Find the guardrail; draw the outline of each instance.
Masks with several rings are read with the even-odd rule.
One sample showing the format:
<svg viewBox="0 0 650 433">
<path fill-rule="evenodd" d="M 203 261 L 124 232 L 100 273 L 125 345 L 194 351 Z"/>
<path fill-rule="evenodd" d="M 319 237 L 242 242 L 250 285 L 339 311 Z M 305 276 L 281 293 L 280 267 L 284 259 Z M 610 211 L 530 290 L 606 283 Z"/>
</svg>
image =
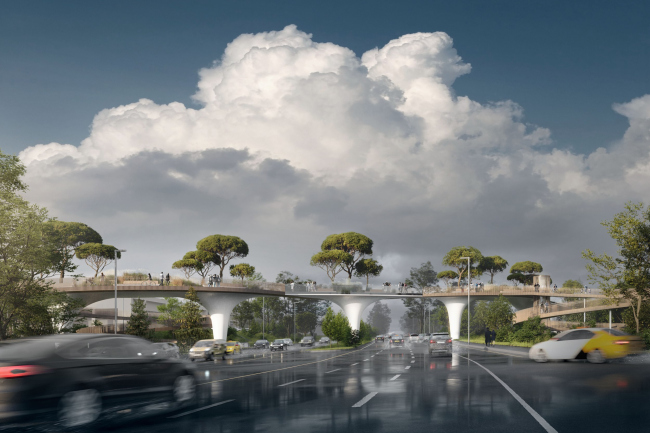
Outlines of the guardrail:
<svg viewBox="0 0 650 433">
<path fill-rule="evenodd" d="M 503 294 L 504 296 L 511 295 L 518 295 L 525 294 L 545 296 L 550 296 L 566 294 L 571 295 L 578 295 L 582 294 L 589 295 L 602 295 L 602 292 L 598 289 L 556 288 L 536 288 L 533 286 L 520 286 L 498 285 L 479 286 L 478 288 L 474 286 L 470 287 L 470 293 L 494 294 L 495 295 Z M 424 294 L 463 293 L 467 294 L 467 286 L 443 288 L 437 286 L 433 287 L 425 287 Z"/>
</svg>

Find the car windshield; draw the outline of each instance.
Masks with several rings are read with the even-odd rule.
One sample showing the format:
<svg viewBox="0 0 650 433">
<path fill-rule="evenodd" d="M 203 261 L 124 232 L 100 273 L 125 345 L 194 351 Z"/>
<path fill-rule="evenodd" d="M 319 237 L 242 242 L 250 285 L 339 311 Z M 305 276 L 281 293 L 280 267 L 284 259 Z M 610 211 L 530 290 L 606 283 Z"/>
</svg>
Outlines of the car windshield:
<svg viewBox="0 0 650 433">
<path fill-rule="evenodd" d="M 285 343 L 285 340 L 281 339 L 278 339 L 273 342 L 276 344 L 281 344 Z"/>
<path fill-rule="evenodd" d="M 203 340 L 205 341 L 200 341 L 195 344 L 194 347 L 211 347 L 213 344 L 213 342 L 209 340 Z"/>
<path fill-rule="evenodd" d="M 257 344 L 263 344 L 267 342 L 264 340 L 258 340 L 254 343 Z"/>
<path fill-rule="evenodd" d="M 226 346 L 234 346 L 237 344 L 234 342 L 228 342 L 227 341 Z"/>
</svg>

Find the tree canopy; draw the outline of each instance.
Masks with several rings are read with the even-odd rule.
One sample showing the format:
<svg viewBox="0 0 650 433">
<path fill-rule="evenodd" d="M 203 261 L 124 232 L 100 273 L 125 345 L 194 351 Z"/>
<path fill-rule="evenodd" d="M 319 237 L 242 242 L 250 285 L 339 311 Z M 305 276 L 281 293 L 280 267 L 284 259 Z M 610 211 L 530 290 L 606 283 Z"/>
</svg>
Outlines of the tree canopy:
<svg viewBox="0 0 650 433">
<path fill-rule="evenodd" d="M 574 280 L 570 279 L 565 281 L 562 287 L 567 288 L 583 288 L 584 286 L 584 284 L 579 280 Z"/>
<path fill-rule="evenodd" d="M 230 266 L 230 275 L 236 278 L 241 278 L 243 284 L 245 278 L 251 278 L 255 273 L 255 267 L 249 264 L 245 263 L 241 263 L 239 264 Z"/>
<path fill-rule="evenodd" d="M 184 255 L 183 260 L 193 260 L 197 261 L 200 265 L 195 268 L 196 273 L 200 275 L 202 278 L 201 284 L 203 284 L 205 279 L 213 268 L 221 263 L 221 259 L 218 254 L 213 253 L 206 251 L 198 250 L 188 252 Z"/>
<path fill-rule="evenodd" d="M 344 262 L 340 265 L 345 272 L 348 273 L 348 277 L 351 279 L 357 263 L 367 255 L 372 255 L 373 241 L 365 235 L 354 232 L 347 232 L 345 233 L 329 235 L 321 244 L 321 251 L 339 250 L 349 254 L 352 259 L 348 262 Z"/>
<path fill-rule="evenodd" d="M 438 277 L 431 262 L 427 261 L 426 263 L 422 263 L 420 267 L 416 268 L 414 267 L 410 269 L 410 275 L 409 279 L 410 283 L 422 291 L 426 287 L 432 287 L 438 284 Z"/>
<path fill-rule="evenodd" d="M 190 279 L 193 274 L 203 269 L 203 264 L 195 259 L 183 259 L 173 263 L 172 266 L 173 269 L 180 269 L 184 274 L 186 279 Z"/>
<path fill-rule="evenodd" d="M 367 320 L 368 324 L 377 330 L 381 334 L 385 334 L 389 332 L 392 320 L 390 316 L 391 311 L 387 304 L 386 304 L 379 301 L 374 304 L 372 310 L 368 313 Z"/>
<path fill-rule="evenodd" d="M 197 243 L 197 251 L 205 251 L 219 256 L 220 260 L 218 264 L 220 267 L 220 278 L 223 278 L 223 273 L 226 265 L 233 259 L 246 257 L 249 253 L 249 248 L 246 242 L 237 236 L 232 236 L 216 234 L 205 237 Z M 197 256 L 196 258 L 200 260 Z"/>
<path fill-rule="evenodd" d="M 438 273 L 437 278 L 445 283 L 447 289 L 449 289 L 451 280 L 459 279 L 458 278 L 458 274 L 455 272 L 450 270 L 446 270 Z"/>
<path fill-rule="evenodd" d="M 76 248 L 76 254 L 77 258 L 85 260 L 86 264 L 95 271 L 95 277 L 110 263 L 114 260 L 116 254 L 119 260 L 121 257 L 121 253 L 115 246 L 96 243 L 86 243 Z"/>
<path fill-rule="evenodd" d="M 55 264 L 55 269 L 59 272 L 61 282 L 64 277 L 66 272 L 72 272 L 78 267 L 71 261 L 75 254 L 75 249 L 81 245 L 87 243 L 93 243 L 102 244 L 103 240 L 100 234 L 86 224 L 77 222 L 68 222 L 53 220 L 46 223 L 44 228 L 47 236 L 51 238 L 53 244 L 55 256 L 53 260 Z"/>
<path fill-rule="evenodd" d="M 468 283 L 472 276 L 475 277 L 480 277 L 482 271 L 477 267 L 483 258 L 482 254 L 477 248 L 470 246 L 459 246 L 451 249 L 444 257 L 442 263 L 443 265 L 455 268 L 458 275 L 458 286 L 460 287 L 463 276 L 467 277 L 467 265 L 468 267 L 467 259 L 460 259 L 463 257 L 469 257 L 471 269 L 470 276 Z"/>
<path fill-rule="evenodd" d="M 490 284 L 493 284 L 493 279 L 495 274 L 502 272 L 507 268 L 508 264 L 506 260 L 499 256 L 484 256 L 481 260 L 479 264 L 479 268 L 482 273 L 490 273 Z"/>
<path fill-rule="evenodd" d="M 358 278 L 366 277 L 367 286 L 369 284 L 369 277 L 372 276 L 376 277 L 380 275 L 383 270 L 383 266 L 374 259 L 370 258 L 368 259 L 363 259 L 358 261 L 355 266 L 355 276 L 360 277 Z"/>
<path fill-rule="evenodd" d="M 344 270 L 343 265 L 348 266 L 353 262 L 353 258 L 349 253 L 339 250 L 329 250 L 327 251 L 321 251 L 312 256 L 310 263 L 311 266 L 315 266 L 325 270 L 329 278 L 333 283 L 337 274 Z"/>
<path fill-rule="evenodd" d="M 510 269 L 510 273 L 513 274 L 519 273 L 522 274 L 527 274 L 529 275 L 541 273 L 543 269 L 542 265 L 538 263 L 530 261 L 521 261 L 523 262 L 518 262 L 513 265 Z"/>
<path fill-rule="evenodd" d="M 148 313 L 146 311 L 146 305 L 144 300 L 137 298 L 132 300 L 132 312 L 128 321 L 125 333 L 131 335 L 139 336 L 144 338 L 148 337 L 151 333 L 149 329 L 150 322 Z"/>
</svg>

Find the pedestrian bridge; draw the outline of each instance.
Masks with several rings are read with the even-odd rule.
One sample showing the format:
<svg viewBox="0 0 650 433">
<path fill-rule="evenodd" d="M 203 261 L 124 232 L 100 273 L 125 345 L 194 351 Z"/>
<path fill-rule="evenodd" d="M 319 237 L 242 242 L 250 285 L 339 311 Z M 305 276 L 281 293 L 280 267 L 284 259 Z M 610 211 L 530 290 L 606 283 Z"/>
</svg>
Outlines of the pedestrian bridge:
<svg viewBox="0 0 650 433">
<path fill-rule="evenodd" d="M 631 306 L 631 302 L 623 300 L 616 304 L 609 303 L 608 298 L 602 299 L 584 299 L 580 301 L 575 301 L 563 303 L 557 303 L 546 306 L 538 304 L 530 308 L 518 310 L 515 316 L 515 323 L 520 323 L 525 321 L 529 318 L 538 316 L 544 319 L 572 314 L 596 311 L 610 310 L 622 308 L 627 308 Z"/>
<path fill-rule="evenodd" d="M 459 338 L 460 332 L 461 315 L 468 303 L 468 293 L 466 288 L 454 289 L 425 288 L 421 293 L 400 293 L 393 290 L 352 290 L 345 288 L 330 289 L 321 287 L 309 290 L 303 286 L 256 282 L 247 287 L 237 283 L 222 283 L 220 287 L 192 286 L 211 317 L 214 339 L 225 339 L 232 309 L 241 302 L 252 297 L 267 296 L 327 300 L 333 302 L 343 309 L 353 329 L 358 329 L 363 311 L 371 304 L 380 300 L 413 298 L 426 299 L 435 299 L 443 303 L 447 308 L 450 324 L 450 333 L 453 338 Z M 599 293 L 580 293 L 580 289 L 559 289 L 555 291 L 548 289 L 536 290 L 532 287 L 488 286 L 484 290 L 472 288 L 469 293 L 470 300 L 489 300 L 501 295 L 507 298 L 519 310 L 539 308 L 540 300 L 552 297 L 574 299 L 590 298 L 601 302 L 605 297 Z M 154 285 L 150 282 L 127 282 L 117 285 L 117 298 L 128 298 L 184 297 L 190 286 L 166 286 Z M 54 284 L 53 288 L 82 300 L 86 306 L 102 300 L 112 299 L 115 295 L 115 286 L 107 282 L 103 284 Z"/>
</svg>

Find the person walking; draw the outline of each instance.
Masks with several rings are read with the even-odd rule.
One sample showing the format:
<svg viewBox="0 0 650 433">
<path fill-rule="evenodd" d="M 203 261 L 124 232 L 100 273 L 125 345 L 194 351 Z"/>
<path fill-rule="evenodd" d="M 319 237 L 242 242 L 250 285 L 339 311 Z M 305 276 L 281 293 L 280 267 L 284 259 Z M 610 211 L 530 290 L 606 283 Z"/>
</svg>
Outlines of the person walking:
<svg viewBox="0 0 650 433">
<path fill-rule="evenodd" d="M 486 347 L 489 346 L 491 338 L 491 333 L 489 327 L 486 327 L 485 334 L 485 345 Z"/>
<path fill-rule="evenodd" d="M 164 284 L 164 272 L 161 272 L 160 275 L 160 286 L 163 286 Z"/>
<path fill-rule="evenodd" d="M 170 285 L 170 275 L 168 272 L 165 278 L 166 282 L 167 287 L 168 286 Z"/>
<path fill-rule="evenodd" d="M 496 339 L 497 331 L 493 329 L 491 332 L 491 345 L 494 346 Z"/>
</svg>

